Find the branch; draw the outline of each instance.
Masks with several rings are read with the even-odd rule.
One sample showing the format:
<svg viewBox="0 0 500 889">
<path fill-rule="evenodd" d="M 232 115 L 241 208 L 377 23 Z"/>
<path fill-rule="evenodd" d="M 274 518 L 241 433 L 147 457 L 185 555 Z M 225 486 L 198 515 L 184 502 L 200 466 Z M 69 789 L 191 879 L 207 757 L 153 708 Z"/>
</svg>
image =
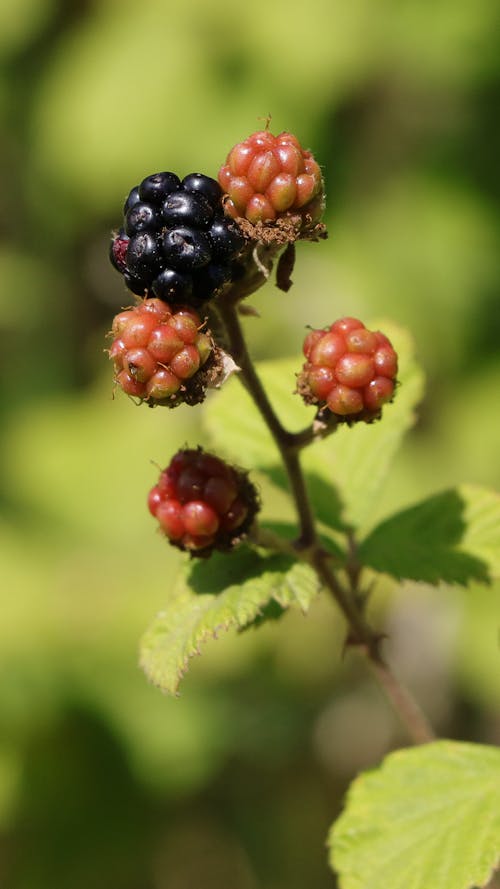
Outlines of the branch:
<svg viewBox="0 0 500 889">
<path fill-rule="evenodd" d="M 240 369 L 239 379 L 248 391 L 273 437 L 287 473 L 300 525 L 300 535 L 294 546 L 297 557 L 312 564 L 322 583 L 330 592 L 346 618 L 349 628 L 348 645 L 357 647 L 365 656 L 372 672 L 388 698 L 414 743 L 418 744 L 430 741 L 435 737 L 432 729 L 421 709 L 410 693 L 394 675 L 381 653 L 382 636 L 371 627 L 366 620 L 361 605 L 362 597 L 358 586 L 359 572 L 351 572 L 351 590 L 346 590 L 331 567 L 331 557 L 322 547 L 317 534 L 315 519 L 300 462 L 300 450 L 319 436 L 313 425 L 296 434 L 290 433 L 283 427 L 270 402 L 248 352 L 238 315 L 236 300 L 229 292 L 217 305 L 217 314 L 225 336 L 227 349 Z M 326 425 L 325 435 L 335 430 L 337 424 Z"/>
</svg>

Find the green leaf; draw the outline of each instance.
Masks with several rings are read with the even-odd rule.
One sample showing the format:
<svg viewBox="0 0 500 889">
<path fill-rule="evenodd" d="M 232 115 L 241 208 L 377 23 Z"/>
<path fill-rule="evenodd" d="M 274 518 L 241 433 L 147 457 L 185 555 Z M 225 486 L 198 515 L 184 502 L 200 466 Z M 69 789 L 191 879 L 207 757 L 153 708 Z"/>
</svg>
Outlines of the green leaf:
<svg viewBox="0 0 500 889">
<path fill-rule="evenodd" d="M 362 563 L 400 579 L 413 579 L 435 584 L 441 581 L 465 585 L 474 579 L 485 583 L 500 575 L 500 496 L 493 491 L 470 485 L 465 485 L 435 495 L 386 519 L 361 543 L 358 555 Z"/>
<path fill-rule="evenodd" d="M 351 427 L 344 425 L 328 438 L 312 445 L 304 451 L 303 460 L 318 518 L 331 527 L 340 527 L 339 494 L 342 502 L 345 521 L 356 527 L 370 522 L 375 500 L 404 433 L 414 423 L 414 409 L 421 397 L 423 389 L 423 376 L 413 357 L 413 345 L 408 333 L 385 321 L 380 326 L 392 341 L 400 357 L 399 386 L 393 403 L 385 406 L 381 421 L 371 424 L 359 423 Z M 275 483 L 287 487 L 287 482 L 281 470 L 278 451 L 252 400 L 237 379 L 233 378 L 225 384 L 224 389 L 209 402 L 205 415 L 206 428 L 218 450 L 237 460 L 247 468 L 257 467 L 269 471 Z M 257 369 L 271 402 L 283 425 L 290 431 L 298 431 L 311 423 L 315 414 L 314 408 L 305 406 L 294 392 L 296 375 L 300 370 L 303 358 L 287 359 L 260 363 Z"/>
<path fill-rule="evenodd" d="M 492 747 L 448 741 L 438 742 L 393 753 L 386 758 L 379 769 L 361 775 L 351 785 L 345 810 L 333 826 L 329 836 L 330 862 L 339 875 L 339 889 L 469 889 L 486 886 L 493 870 L 500 861 L 500 750 Z"/>
<path fill-rule="evenodd" d="M 297 605 L 306 612 L 319 587 L 317 579 L 313 569 L 287 555 L 265 556 L 245 546 L 230 556 L 215 554 L 207 561 L 190 562 L 184 570 L 174 595 L 144 635 L 141 644 L 140 663 L 149 679 L 163 690 L 175 694 L 180 680 L 187 669 L 189 659 L 200 652 L 200 645 L 211 638 L 217 638 L 220 631 L 232 628 L 243 629 L 256 620 L 273 601 L 282 608 Z"/>
</svg>

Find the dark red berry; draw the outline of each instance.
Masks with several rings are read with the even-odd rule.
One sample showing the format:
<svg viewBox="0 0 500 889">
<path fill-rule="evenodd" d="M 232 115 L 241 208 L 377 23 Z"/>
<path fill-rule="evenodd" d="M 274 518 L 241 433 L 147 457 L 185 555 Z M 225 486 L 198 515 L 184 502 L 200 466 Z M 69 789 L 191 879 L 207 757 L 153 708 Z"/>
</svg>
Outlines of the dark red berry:
<svg viewBox="0 0 500 889">
<path fill-rule="evenodd" d="M 169 465 L 161 474 L 158 482 L 151 491 L 148 498 L 148 508 L 158 521 L 162 531 L 172 544 L 193 554 L 207 557 L 214 549 L 229 550 L 246 535 L 259 508 L 258 500 L 255 489 L 245 474 L 216 457 L 201 450 L 187 450 L 179 451 L 173 458 Z"/>
<path fill-rule="evenodd" d="M 109 255 L 112 263 L 117 270 L 122 273 L 126 270 L 126 255 L 129 241 L 128 237 L 122 228 L 119 233 L 112 238 L 110 246 L 110 251 Z"/>
<path fill-rule="evenodd" d="M 220 524 L 218 516 L 215 510 L 209 505 L 203 501 L 193 500 L 185 504 L 182 511 L 182 516 L 184 524 L 185 530 L 189 535 L 208 537 L 216 534 Z"/>
</svg>

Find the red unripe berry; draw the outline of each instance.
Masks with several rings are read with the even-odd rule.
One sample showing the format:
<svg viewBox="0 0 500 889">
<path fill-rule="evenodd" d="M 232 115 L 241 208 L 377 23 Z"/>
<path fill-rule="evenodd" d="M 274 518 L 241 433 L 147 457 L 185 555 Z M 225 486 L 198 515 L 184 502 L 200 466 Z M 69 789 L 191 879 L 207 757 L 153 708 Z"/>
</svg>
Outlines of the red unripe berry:
<svg viewBox="0 0 500 889">
<path fill-rule="evenodd" d="M 155 372 L 156 368 L 156 362 L 147 349 L 141 348 L 136 348 L 128 351 L 124 354 L 123 359 L 124 369 L 136 380 L 140 382 L 147 382 Z"/>
<path fill-rule="evenodd" d="M 348 331 L 345 337 L 345 341 L 348 351 L 354 353 L 360 353 L 373 354 L 377 348 L 378 342 L 376 335 L 372 332 L 363 327 L 364 328 L 358 328 Z"/>
<path fill-rule="evenodd" d="M 337 332 L 343 334 L 345 334 L 352 330 L 363 328 L 365 326 L 362 322 L 355 318 L 350 317 L 346 317 L 335 321 L 330 327 L 331 332 Z"/>
<path fill-rule="evenodd" d="M 335 374 L 338 380 L 342 385 L 357 388 L 367 385 L 372 378 L 374 373 L 374 362 L 373 358 L 367 355 L 356 353 L 347 353 L 339 359 L 335 367 Z"/>
<path fill-rule="evenodd" d="M 363 391 L 363 395 L 365 406 L 370 410 L 377 411 L 387 402 L 391 400 L 394 390 L 394 385 L 393 381 L 384 376 L 373 378 Z"/>
<path fill-rule="evenodd" d="M 175 355 L 170 364 L 171 371 L 182 380 L 191 378 L 196 372 L 200 366 L 200 356 L 195 346 L 188 345 Z"/>
<path fill-rule="evenodd" d="M 374 334 L 377 340 L 378 345 L 381 346 L 387 345 L 392 347 L 392 345 L 390 341 L 387 336 L 380 331 L 375 331 Z"/>
<path fill-rule="evenodd" d="M 157 511 L 159 506 L 162 501 L 162 493 L 159 486 L 155 486 L 150 490 L 148 497 L 148 506 L 149 510 L 153 516 L 156 516 Z"/>
<path fill-rule="evenodd" d="M 112 333 L 115 337 L 119 337 L 120 335 L 134 317 L 134 312 L 132 311 L 126 310 L 119 313 L 114 317 L 112 327 Z"/>
<path fill-rule="evenodd" d="M 247 204 L 254 194 L 254 189 L 247 179 L 243 177 L 231 179 L 229 194 L 236 208 L 243 214 Z"/>
<path fill-rule="evenodd" d="M 395 378 L 398 368 L 398 361 L 396 351 L 389 345 L 383 345 L 376 351 L 374 356 L 375 368 L 378 374 L 391 379 Z"/>
<path fill-rule="evenodd" d="M 258 131 L 251 135 L 248 140 L 254 148 L 261 150 L 270 149 L 274 147 L 275 142 L 275 138 L 269 131 L 265 130 L 263 131 Z"/>
<path fill-rule="evenodd" d="M 191 381 L 199 369 L 206 364 L 214 349 L 213 342 L 209 334 L 200 334 L 201 320 L 196 310 L 184 305 L 172 314 L 169 305 L 158 299 L 145 299 L 135 308 L 119 314 L 112 327 L 119 332 L 109 350 L 110 358 L 114 361 L 118 384 L 128 393 L 148 400 L 151 405 L 159 403 L 172 407 L 184 401 L 192 405 L 203 400 L 204 388 L 211 376 L 199 376 L 191 383 L 181 385 L 181 381 Z M 132 381 L 146 385 L 138 388 Z"/>
<path fill-rule="evenodd" d="M 146 388 L 147 395 L 155 401 L 162 401 L 169 398 L 174 395 L 179 391 L 181 384 L 179 378 L 169 370 L 165 368 L 159 368 L 153 375 L 148 382 Z"/>
<path fill-rule="evenodd" d="M 264 194 L 254 194 L 247 202 L 245 215 L 248 220 L 254 224 L 261 222 L 274 221 L 276 218 L 276 212 L 270 200 Z"/>
<path fill-rule="evenodd" d="M 307 370 L 307 377 L 309 386 L 312 393 L 318 401 L 326 401 L 328 394 L 336 384 L 337 380 L 333 369 L 325 366 L 310 366 Z"/>
<path fill-rule="evenodd" d="M 327 405 L 333 413 L 343 416 L 359 413 L 363 408 L 363 396 L 358 390 L 342 385 L 336 385 L 330 392 L 327 399 Z"/>
<path fill-rule="evenodd" d="M 303 345 L 303 350 L 305 357 L 309 359 L 311 354 L 312 350 L 316 344 L 325 334 L 325 330 L 310 330 L 306 336 Z"/>
<path fill-rule="evenodd" d="M 254 156 L 247 170 L 246 177 L 254 192 L 264 193 L 271 183 L 274 178 L 280 171 L 280 164 L 278 159 L 273 152 L 269 150 Z"/>
<path fill-rule="evenodd" d="M 304 150 L 296 137 L 289 133 L 283 133 L 276 137 L 266 130 L 254 133 L 243 142 L 238 143 L 228 154 L 226 162 L 219 171 L 219 183 L 227 195 L 224 204 L 226 214 L 234 218 L 243 217 L 253 224 L 272 223 L 281 215 L 294 216 L 294 224 L 298 229 L 308 227 L 318 220 L 323 210 L 323 203 L 321 198 L 314 207 L 310 206 L 316 197 L 321 197 L 323 182 L 320 168 L 309 151 Z"/>
<path fill-rule="evenodd" d="M 304 152 L 297 137 L 293 134 L 286 131 L 284 131 L 276 137 L 276 142 L 281 145 L 282 144 L 292 144 L 301 151 L 305 156 L 309 152 Z"/>
<path fill-rule="evenodd" d="M 245 175 L 254 156 L 254 151 L 253 146 L 245 143 L 237 143 L 228 155 L 227 162 L 230 173 L 234 176 L 239 177 Z"/>
<path fill-rule="evenodd" d="M 319 183 L 321 182 L 321 170 L 318 164 L 312 155 L 309 153 L 304 159 L 304 166 L 305 172 L 309 175 L 313 176 L 316 182 Z"/>
<path fill-rule="evenodd" d="M 167 536 L 172 540 L 176 541 L 181 540 L 185 532 L 185 527 L 182 513 L 183 507 L 178 501 L 171 499 L 169 500 L 163 500 L 157 508 L 156 517 Z"/>
<path fill-rule="evenodd" d="M 194 344 L 198 335 L 198 326 L 192 317 L 191 317 L 186 314 L 178 314 L 172 318 L 170 324 L 184 344 Z"/>
<path fill-rule="evenodd" d="M 188 306 L 181 306 L 175 313 L 175 318 L 187 317 L 192 319 L 198 329 L 201 325 L 200 315 L 192 308 Z"/>
<path fill-rule="evenodd" d="M 397 370 L 397 355 L 385 334 L 369 331 L 357 318 L 345 317 L 333 323 L 328 330 L 313 330 L 308 333 L 304 342 L 304 353 L 307 360 L 298 379 L 298 390 L 306 402 L 326 406 L 337 416 L 369 421 L 377 417 L 383 404 L 392 398 Z"/>
<path fill-rule="evenodd" d="M 267 187 L 266 195 L 270 200 L 275 210 L 279 213 L 289 209 L 295 203 L 298 193 L 298 182 L 292 174 L 284 172 L 276 175 Z"/>
<path fill-rule="evenodd" d="M 194 500 L 185 504 L 182 508 L 182 518 L 184 525 L 185 531 L 189 534 L 197 536 L 210 536 L 216 534 L 219 527 L 219 519 L 217 513 L 213 508 L 203 501 Z"/>
<path fill-rule="evenodd" d="M 126 347 L 123 341 L 119 338 L 114 340 L 109 351 L 109 357 L 114 361 L 116 369 L 123 369 L 123 356 L 126 351 Z"/>
<path fill-rule="evenodd" d="M 134 396 L 142 398 L 146 393 L 146 384 L 136 380 L 124 370 L 121 370 L 116 377 L 116 381 L 125 393 L 131 396 Z"/>
<path fill-rule="evenodd" d="M 311 351 L 310 358 L 311 363 L 328 367 L 334 368 L 339 360 L 346 353 L 346 344 L 344 338 L 337 333 L 327 332 L 320 338 Z"/>
<path fill-rule="evenodd" d="M 313 176 L 307 173 L 303 173 L 298 176 L 296 180 L 296 193 L 295 206 L 297 209 L 303 207 L 309 203 L 316 194 L 318 190 L 318 184 Z"/>
<path fill-rule="evenodd" d="M 232 180 L 232 171 L 228 165 L 224 165 L 224 166 L 220 168 L 218 175 L 218 179 L 222 189 L 227 193 L 229 188 Z M 234 176 L 239 177 L 243 175 L 244 171 L 242 170 L 238 172 L 234 169 Z M 250 148 L 251 157 L 253 155 Z"/>
<path fill-rule="evenodd" d="M 176 354 L 183 349 L 184 343 L 176 331 L 171 324 L 161 324 L 152 331 L 148 344 L 148 350 L 154 359 L 161 364 L 169 364 Z"/>
<path fill-rule="evenodd" d="M 169 304 L 158 298 L 149 298 L 144 300 L 138 308 L 138 312 L 148 314 L 152 313 L 156 315 L 159 322 L 168 321 L 172 314 Z"/>
<path fill-rule="evenodd" d="M 282 144 L 278 143 L 274 152 L 280 163 L 281 169 L 284 173 L 288 173 L 295 177 L 304 171 L 304 163 L 301 152 L 294 144 L 290 143 Z"/>
<path fill-rule="evenodd" d="M 147 346 L 149 340 L 153 331 L 158 324 L 158 320 L 154 313 L 143 313 L 138 310 L 133 316 L 121 333 L 121 338 L 128 349 Z"/>
</svg>

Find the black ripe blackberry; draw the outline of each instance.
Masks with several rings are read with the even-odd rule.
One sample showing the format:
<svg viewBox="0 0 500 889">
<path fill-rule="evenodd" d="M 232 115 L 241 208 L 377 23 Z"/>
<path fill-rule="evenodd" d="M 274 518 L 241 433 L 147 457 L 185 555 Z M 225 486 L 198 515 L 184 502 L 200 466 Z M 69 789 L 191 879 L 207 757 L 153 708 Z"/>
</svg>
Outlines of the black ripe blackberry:
<svg viewBox="0 0 500 889">
<path fill-rule="evenodd" d="M 182 179 L 182 185 L 185 191 L 197 193 L 204 196 L 215 210 L 220 204 L 223 192 L 218 182 L 210 177 L 199 173 L 192 173 Z"/>
<path fill-rule="evenodd" d="M 162 204 L 167 195 L 178 190 L 181 185 L 179 178 L 176 174 L 169 172 L 160 172 L 146 177 L 141 183 L 138 188 L 138 192 L 140 200 L 154 204 Z"/>
<path fill-rule="evenodd" d="M 217 181 L 201 173 L 191 173 L 181 181 L 175 173 L 165 171 L 146 176 L 139 185 L 132 188 L 125 202 L 123 227 L 113 236 L 110 247 L 110 261 L 121 274 L 128 289 L 138 296 L 161 298 L 169 302 L 198 305 L 216 296 L 227 283 L 233 279 L 233 273 L 245 245 L 245 239 L 236 223 L 226 217 L 222 205 L 222 190 Z"/>
</svg>

